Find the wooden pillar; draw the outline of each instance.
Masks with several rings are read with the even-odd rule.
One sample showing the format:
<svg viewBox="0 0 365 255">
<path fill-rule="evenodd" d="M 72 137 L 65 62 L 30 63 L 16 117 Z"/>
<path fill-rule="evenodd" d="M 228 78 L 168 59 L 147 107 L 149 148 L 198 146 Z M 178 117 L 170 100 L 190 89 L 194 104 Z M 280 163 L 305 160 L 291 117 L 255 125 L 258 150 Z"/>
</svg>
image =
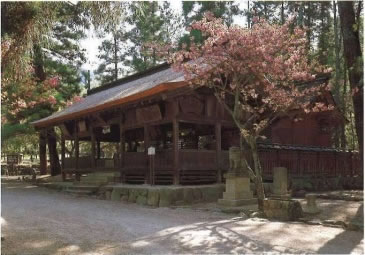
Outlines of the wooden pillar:
<svg viewBox="0 0 365 255">
<path fill-rule="evenodd" d="M 64 172 L 65 166 L 65 154 L 66 150 L 65 145 L 65 137 L 63 132 L 61 132 L 61 166 L 62 176 L 62 180 L 65 181 L 66 177 L 65 170 Z"/>
<path fill-rule="evenodd" d="M 97 159 L 100 159 L 101 155 L 101 151 L 100 142 L 101 141 L 97 140 Z"/>
<path fill-rule="evenodd" d="M 299 176 L 303 176 L 303 174 L 301 166 L 301 157 L 300 150 L 298 150 L 297 153 L 297 172 Z"/>
<path fill-rule="evenodd" d="M 337 177 L 337 163 L 338 165 L 337 156 L 337 151 L 335 151 L 334 154 L 334 160 L 335 158 L 334 162 L 335 160 L 334 167 L 334 171 L 333 176 L 336 177 Z"/>
<path fill-rule="evenodd" d="M 172 136 L 173 142 L 173 146 L 174 170 L 174 184 L 176 185 L 180 184 L 180 176 L 179 169 L 180 171 L 179 160 L 179 150 L 178 146 L 179 140 L 179 124 L 176 118 L 174 118 L 172 123 L 173 127 L 173 138 Z"/>
<path fill-rule="evenodd" d="M 147 158 L 148 156 L 148 148 L 150 145 L 150 143 L 149 130 L 147 125 L 144 125 L 144 144 L 145 154 Z M 149 168 L 150 167 L 146 166 L 145 171 L 145 182 L 146 184 L 150 184 L 151 182 L 150 177 Z"/>
<path fill-rule="evenodd" d="M 74 133 L 75 151 L 75 165 L 76 171 L 79 167 L 79 140 L 78 127 L 78 123 L 79 122 L 75 121 L 74 129 Z M 79 181 L 80 181 L 80 173 L 77 172 L 76 175 L 76 180 Z"/>
<path fill-rule="evenodd" d="M 124 161 L 125 143 L 124 131 L 123 122 L 123 118 L 121 118 L 120 121 L 119 125 L 120 137 L 120 150 L 119 161 L 119 165 L 121 176 L 121 182 L 124 183 L 125 183 L 125 175 L 123 167 L 124 167 Z"/>
<path fill-rule="evenodd" d="M 221 123 L 216 123 L 215 128 L 216 147 L 216 153 L 217 171 L 217 183 L 221 183 L 222 181 L 221 155 Z"/>
<path fill-rule="evenodd" d="M 92 168 L 96 168 L 96 162 L 95 153 L 96 149 L 95 138 L 94 129 L 91 125 L 90 129 L 91 141 L 91 164 Z"/>
<path fill-rule="evenodd" d="M 315 176 L 317 177 L 317 171 L 318 173 L 321 178 L 320 173 L 321 175 L 320 166 L 320 152 L 317 152 L 316 155 L 316 172 Z"/>
<path fill-rule="evenodd" d="M 39 147 L 40 169 L 40 173 L 41 175 L 45 175 L 47 172 L 47 144 L 46 137 L 47 135 L 46 130 L 42 130 L 40 131 L 39 140 Z"/>
</svg>

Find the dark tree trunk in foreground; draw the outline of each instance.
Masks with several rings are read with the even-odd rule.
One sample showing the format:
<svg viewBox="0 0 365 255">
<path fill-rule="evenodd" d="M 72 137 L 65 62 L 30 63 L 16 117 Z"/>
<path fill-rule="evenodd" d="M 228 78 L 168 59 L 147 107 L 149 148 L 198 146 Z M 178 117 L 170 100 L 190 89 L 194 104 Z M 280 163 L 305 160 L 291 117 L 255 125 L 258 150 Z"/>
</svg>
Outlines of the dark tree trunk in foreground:
<svg viewBox="0 0 365 255">
<path fill-rule="evenodd" d="M 61 174 L 61 168 L 58 155 L 56 146 L 57 144 L 56 134 L 54 128 L 50 128 L 47 133 L 48 137 L 47 141 L 48 143 L 49 155 L 50 161 L 51 175 L 53 176 Z"/>
<path fill-rule="evenodd" d="M 57 148 L 56 146 L 57 142 L 56 135 L 54 129 L 55 128 L 51 128 L 47 133 L 46 137 L 48 138 L 47 140 L 49 151 L 50 156 L 50 160 L 51 176 L 56 175 L 61 173 L 61 169 L 58 156 Z M 46 78 L 46 73 L 44 69 L 44 64 L 43 55 L 41 47 L 37 44 L 34 48 L 34 64 L 36 77 L 39 79 L 39 82 L 43 82 Z M 42 153 L 39 154 L 42 156 Z M 42 170 L 42 165 L 41 168 Z"/>
<path fill-rule="evenodd" d="M 339 1 L 338 3 L 341 25 L 342 29 L 344 50 L 344 55 L 348 71 L 350 86 L 351 89 L 354 108 L 356 133 L 358 138 L 359 150 L 362 160 L 363 158 L 363 86 L 363 77 L 362 54 L 360 44 L 359 34 L 358 29 L 359 29 L 355 19 L 356 15 L 354 9 L 353 2 L 349 2 Z"/>
<path fill-rule="evenodd" d="M 46 133 L 43 129 L 42 131 L 40 131 L 39 139 L 39 143 L 40 167 L 40 174 L 43 175 L 47 174 L 47 162 L 46 149 L 47 151 Z"/>
</svg>

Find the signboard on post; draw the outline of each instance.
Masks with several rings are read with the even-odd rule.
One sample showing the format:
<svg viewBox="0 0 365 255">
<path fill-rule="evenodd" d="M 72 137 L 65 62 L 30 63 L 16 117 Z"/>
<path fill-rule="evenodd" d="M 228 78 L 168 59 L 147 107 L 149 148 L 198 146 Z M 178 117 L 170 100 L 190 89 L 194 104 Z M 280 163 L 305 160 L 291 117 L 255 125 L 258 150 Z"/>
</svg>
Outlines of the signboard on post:
<svg viewBox="0 0 365 255">
<path fill-rule="evenodd" d="M 8 154 L 7 157 L 7 164 L 9 165 L 20 164 L 22 161 L 22 156 L 24 155 L 20 154 Z"/>
<path fill-rule="evenodd" d="M 154 182 L 155 173 L 154 164 L 155 148 L 155 147 L 152 146 L 148 148 L 148 152 L 147 154 L 149 155 L 149 159 L 150 175 L 150 184 L 152 185 L 156 184 Z"/>
<path fill-rule="evenodd" d="M 152 147 L 152 146 L 148 148 L 148 155 L 153 156 L 151 155 L 155 155 L 155 147 Z"/>
</svg>

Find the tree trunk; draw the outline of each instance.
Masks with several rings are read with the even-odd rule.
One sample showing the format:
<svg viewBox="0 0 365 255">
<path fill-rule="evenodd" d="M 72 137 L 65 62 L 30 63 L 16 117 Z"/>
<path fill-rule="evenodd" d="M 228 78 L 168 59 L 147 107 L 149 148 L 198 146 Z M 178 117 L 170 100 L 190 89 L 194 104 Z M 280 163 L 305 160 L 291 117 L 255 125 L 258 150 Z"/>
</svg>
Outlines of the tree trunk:
<svg viewBox="0 0 365 255">
<path fill-rule="evenodd" d="M 41 47 L 37 44 L 35 44 L 33 49 L 34 51 L 34 58 L 33 56 L 34 68 L 35 74 L 38 79 L 39 82 L 42 82 L 46 80 L 46 74 L 44 70 L 44 66 L 43 55 Z"/>
<path fill-rule="evenodd" d="M 263 212 L 263 202 L 265 198 L 265 194 L 262 177 L 262 171 L 259 157 L 257 147 L 256 139 L 253 137 L 248 141 L 251 149 L 252 156 L 254 164 L 254 168 L 256 177 L 254 181 L 257 193 L 258 203 L 258 209 Z"/>
<path fill-rule="evenodd" d="M 247 1 L 247 27 L 250 28 L 251 27 L 251 23 L 250 25 L 251 22 L 250 11 L 250 1 Z"/>
<path fill-rule="evenodd" d="M 118 35 L 114 34 L 114 66 L 115 64 L 114 69 L 114 80 L 117 80 L 118 78 L 118 53 L 117 36 Z"/>
<path fill-rule="evenodd" d="M 352 91 L 352 97 L 354 109 L 355 121 L 355 127 L 358 141 L 359 149 L 361 160 L 361 166 L 363 159 L 363 109 L 364 105 L 363 98 L 363 75 L 362 54 L 360 45 L 359 32 L 359 24 L 357 24 L 355 18 L 355 14 L 353 6 L 353 2 L 338 1 L 338 3 L 341 25 L 342 29 L 344 50 L 344 55 L 346 63 L 348 69 L 349 77 L 350 87 Z"/>
<path fill-rule="evenodd" d="M 345 117 L 347 114 L 346 98 L 347 88 L 347 70 L 345 66 L 346 65 L 344 61 L 343 75 L 344 73 L 344 82 L 342 98 L 342 111 Z M 341 147 L 343 150 L 346 149 L 347 145 L 346 134 L 345 135 L 346 129 L 346 125 L 345 121 L 344 121 L 341 126 Z"/>
<path fill-rule="evenodd" d="M 312 12 L 311 9 L 312 4 L 311 2 L 307 2 L 308 7 L 307 7 L 306 11 L 306 15 L 307 19 L 306 22 L 307 32 L 306 30 L 307 46 L 308 54 L 310 53 L 311 45 L 311 13 Z M 308 60 L 309 61 L 310 61 L 309 57 Z"/>
<path fill-rule="evenodd" d="M 334 27 L 334 31 L 335 49 L 334 47 L 335 53 L 335 70 L 334 91 L 334 96 L 336 103 L 340 106 L 341 102 L 343 104 L 344 102 L 340 100 L 340 88 L 339 81 L 341 68 L 340 65 L 340 55 L 339 57 L 340 50 L 340 46 L 338 33 L 337 14 L 337 5 L 335 1 L 333 3 L 333 8 L 334 18 L 333 16 L 334 24 L 333 22 Z M 340 147 L 342 137 L 343 133 L 344 126 L 344 122 L 341 122 L 340 127 L 336 129 L 335 138 L 335 147 L 338 148 Z"/>
<path fill-rule="evenodd" d="M 61 174 L 61 168 L 59 160 L 59 158 L 57 150 L 57 143 L 56 134 L 54 128 L 50 128 L 47 133 L 48 137 L 47 141 L 48 143 L 49 154 L 51 171 L 51 175 L 53 176 Z"/>
<path fill-rule="evenodd" d="M 47 144 L 46 139 L 47 141 L 46 135 L 47 137 L 45 130 L 41 130 L 40 132 L 39 139 L 39 152 L 40 158 L 40 174 L 43 175 L 47 174 Z"/>
</svg>

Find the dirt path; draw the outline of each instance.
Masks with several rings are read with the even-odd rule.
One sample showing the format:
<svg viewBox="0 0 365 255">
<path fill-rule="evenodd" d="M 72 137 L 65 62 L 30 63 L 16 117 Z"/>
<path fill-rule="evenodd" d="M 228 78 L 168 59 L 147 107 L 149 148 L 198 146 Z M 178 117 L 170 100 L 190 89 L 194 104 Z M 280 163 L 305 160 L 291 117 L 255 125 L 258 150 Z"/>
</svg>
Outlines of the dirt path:
<svg viewBox="0 0 365 255">
<path fill-rule="evenodd" d="M 7 254 L 115 254 L 128 253 L 241 253 L 270 251 L 292 253 L 363 253 L 363 233 L 334 228 L 319 226 L 311 226 L 300 223 L 292 223 L 270 222 L 258 219 L 240 220 L 218 213 L 196 211 L 189 209 L 177 209 L 161 208 L 153 209 L 135 205 L 75 196 L 48 190 L 26 184 L 9 183 L 2 185 L 2 235 L 6 238 L 2 243 L 2 253 Z"/>
</svg>

